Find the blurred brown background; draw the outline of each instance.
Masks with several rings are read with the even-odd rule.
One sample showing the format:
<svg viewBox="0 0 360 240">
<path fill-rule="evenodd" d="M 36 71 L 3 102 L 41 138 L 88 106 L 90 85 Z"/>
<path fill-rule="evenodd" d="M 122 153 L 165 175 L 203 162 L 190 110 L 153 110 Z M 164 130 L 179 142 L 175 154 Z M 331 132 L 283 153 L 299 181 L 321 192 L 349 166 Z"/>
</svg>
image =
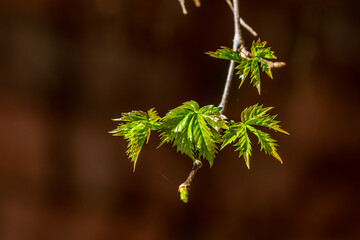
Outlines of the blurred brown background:
<svg viewBox="0 0 360 240">
<path fill-rule="evenodd" d="M 187 1 L 189 15 L 183 16 L 177 0 L 2 0 L 0 6 L 0 240 L 15 240 L 182 239 L 310 239 L 360 239 L 359 194 L 359 54 L 359 14 L 354 1 L 319 0 L 285 1 L 240 1 L 241 16 L 268 42 L 280 60 L 287 62 L 286 68 L 273 71 L 274 81 L 263 76 L 261 97 L 247 82 L 237 91 L 238 80 L 234 83 L 226 115 L 237 121 L 243 108 L 256 103 L 277 107 L 271 112 L 279 115 L 283 128 L 290 132 L 291 136 L 271 133 L 280 143 L 279 152 L 285 162 L 282 166 L 274 159 L 260 151 L 255 141 L 250 172 L 231 146 L 219 154 L 212 169 L 206 164 L 195 178 L 188 205 L 179 200 L 177 185 L 184 181 L 192 165 L 191 160 L 178 154 L 168 145 L 155 150 L 160 140 L 154 133 L 140 155 L 136 173 L 132 173 L 132 165 L 125 154 L 126 142 L 120 138 L 111 137 L 107 132 L 117 125 L 109 119 L 128 111 L 155 107 L 162 116 L 170 109 L 188 100 L 196 100 L 202 105 L 219 104 L 228 65 L 226 61 L 209 58 L 204 52 L 232 43 L 233 27 L 232 16 L 225 1 L 202 0 L 202 8 L 196 9 L 191 1 Z M 247 46 L 254 38 L 243 30 Z"/>
</svg>

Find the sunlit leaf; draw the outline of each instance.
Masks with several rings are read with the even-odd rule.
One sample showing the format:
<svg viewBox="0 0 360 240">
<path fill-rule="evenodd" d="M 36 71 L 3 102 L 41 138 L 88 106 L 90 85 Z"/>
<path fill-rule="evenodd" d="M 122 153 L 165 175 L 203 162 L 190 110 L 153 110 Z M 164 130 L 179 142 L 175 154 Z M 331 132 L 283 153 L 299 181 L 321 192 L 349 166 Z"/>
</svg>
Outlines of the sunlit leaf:
<svg viewBox="0 0 360 240">
<path fill-rule="evenodd" d="M 217 152 L 217 148 L 216 144 L 222 140 L 217 130 L 227 128 L 225 117 L 220 112 L 221 108 L 210 105 L 200 108 L 198 104 L 194 101 L 189 101 L 184 103 L 180 106 L 169 111 L 163 119 L 163 127 L 160 132 L 161 141 L 160 146 L 164 143 L 170 143 L 177 148 L 177 151 L 188 156 L 193 159 L 202 158 L 208 160 L 211 167 L 213 165 L 213 161 Z"/>
<path fill-rule="evenodd" d="M 256 87 L 259 94 L 261 93 L 261 86 L 260 69 L 268 75 L 271 79 L 273 78 L 271 70 L 268 63 L 268 59 L 277 59 L 270 47 L 265 47 L 266 43 L 265 41 L 261 42 L 259 38 L 257 41 L 253 41 L 250 51 L 251 53 L 249 57 L 242 57 L 238 52 L 231 49 L 227 47 L 222 47 L 214 52 L 207 52 L 207 54 L 213 57 L 228 60 L 233 60 L 239 64 L 235 68 L 239 70 L 235 74 L 239 75 L 240 81 L 239 88 L 241 87 L 246 78 L 250 75 L 250 83 L 255 87 Z"/>
<path fill-rule="evenodd" d="M 126 152 L 131 160 L 134 164 L 134 172 L 135 170 L 137 161 L 141 150 L 144 144 L 147 143 L 150 137 L 151 130 L 158 130 L 162 128 L 162 126 L 159 120 L 161 119 L 157 114 L 157 112 L 153 109 L 151 109 L 146 112 L 142 111 L 134 111 L 127 113 L 123 113 L 121 118 L 113 119 L 115 121 L 121 121 L 115 130 L 109 131 L 113 136 L 121 136 L 128 141 L 127 151 Z"/>
<path fill-rule="evenodd" d="M 229 144 L 236 142 L 233 146 L 237 147 L 235 151 L 239 151 L 239 155 L 244 157 L 245 162 L 248 168 L 250 168 L 249 161 L 251 154 L 252 149 L 250 139 L 248 135 L 248 131 L 255 135 L 258 139 L 258 141 L 261 146 L 261 150 L 264 150 L 266 154 L 270 154 L 277 159 L 282 163 L 282 160 L 277 152 L 276 145 L 277 147 L 276 140 L 271 138 L 270 134 L 266 133 L 261 130 L 254 127 L 255 126 L 267 127 L 267 128 L 287 134 L 289 134 L 280 128 L 279 121 L 275 121 L 276 115 L 272 116 L 266 113 L 273 108 L 269 107 L 264 109 L 261 105 L 256 104 L 245 109 L 241 114 L 241 122 L 235 123 L 230 124 L 229 128 L 225 131 L 223 136 L 224 140 L 221 149 L 222 149 Z"/>
</svg>

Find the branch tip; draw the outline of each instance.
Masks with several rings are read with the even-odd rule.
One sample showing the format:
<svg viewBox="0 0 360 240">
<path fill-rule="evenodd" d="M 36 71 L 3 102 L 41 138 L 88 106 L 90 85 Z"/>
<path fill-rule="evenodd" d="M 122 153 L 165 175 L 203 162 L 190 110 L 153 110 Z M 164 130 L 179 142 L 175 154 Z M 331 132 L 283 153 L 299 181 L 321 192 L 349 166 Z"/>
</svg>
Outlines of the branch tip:
<svg viewBox="0 0 360 240">
<path fill-rule="evenodd" d="M 203 165 L 201 161 L 199 160 L 194 160 L 193 165 L 193 167 L 186 180 L 186 181 L 179 185 L 178 191 L 180 192 L 180 199 L 185 203 L 187 203 L 188 199 L 189 191 L 191 187 L 191 185 L 196 173 Z"/>
<path fill-rule="evenodd" d="M 194 0 L 195 5 L 196 7 L 200 7 L 201 5 L 200 0 Z"/>
<path fill-rule="evenodd" d="M 185 0 L 178 0 L 182 9 L 183 14 L 186 15 L 187 13 L 187 11 L 185 5 Z"/>
</svg>

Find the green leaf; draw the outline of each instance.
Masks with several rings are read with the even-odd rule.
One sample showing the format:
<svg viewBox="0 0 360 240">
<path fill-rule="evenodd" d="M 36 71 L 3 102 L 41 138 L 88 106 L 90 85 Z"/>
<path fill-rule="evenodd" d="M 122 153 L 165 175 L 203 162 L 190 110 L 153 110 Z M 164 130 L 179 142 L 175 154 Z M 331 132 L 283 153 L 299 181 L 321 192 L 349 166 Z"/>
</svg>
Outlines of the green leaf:
<svg viewBox="0 0 360 240">
<path fill-rule="evenodd" d="M 235 151 L 239 151 L 239 157 L 243 155 L 246 164 L 248 168 L 250 168 L 249 163 L 249 156 L 251 156 L 251 142 L 247 133 L 246 129 L 246 125 L 245 125 L 241 122 L 231 125 L 227 131 L 226 130 L 223 136 L 224 140 L 222 145 L 221 148 L 222 149 L 229 144 L 230 144 L 238 140 L 233 146 L 237 147 Z"/>
<path fill-rule="evenodd" d="M 258 59 L 256 58 L 255 57 L 252 61 L 251 68 L 251 79 L 250 83 L 252 83 L 254 87 L 256 87 L 258 91 L 259 95 L 260 95 L 261 90 L 260 89 L 260 72 L 258 63 Z"/>
<path fill-rule="evenodd" d="M 251 155 L 251 143 L 248 134 L 248 130 L 252 133 L 258 138 L 258 142 L 261 146 L 261 150 L 264 150 L 266 154 L 270 154 L 271 155 L 282 163 L 282 161 L 277 151 L 276 146 L 277 148 L 276 140 L 272 139 L 269 134 L 258 129 L 253 126 L 267 127 L 267 128 L 287 134 L 287 132 L 280 128 L 279 121 L 275 121 L 276 115 L 272 116 L 267 113 L 272 107 L 263 108 L 263 106 L 261 105 L 256 104 L 245 109 L 241 114 L 241 122 L 235 123 L 230 124 L 229 128 L 225 131 L 223 136 L 224 140 L 221 149 L 222 149 L 229 144 L 236 142 L 233 146 L 237 147 L 235 151 L 239 151 L 239 155 L 244 157 L 247 167 L 250 168 L 249 163 L 249 159 Z"/>
<path fill-rule="evenodd" d="M 240 64 L 235 68 L 239 70 L 237 74 L 241 80 L 239 87 L 239 89 L 250 72 L 250 76 L 251 80 L 250 81 L 253 85 L 257 89 L 260 96 L 261 91 L 261 83 L 259 63 L 263 72 L 265 72 L 271 79 L 273 78 L 271 70 L 268 63 L 266 59 L 276 59 L 275 53 L 269 49 L 271 47 L 265 48 L 266 42 L 261 42 L 259 38 L 257 41 L 252 43 L 251 49 L 251 53 L 252 57 L 248 58 L 241 58 Z"/>
<path fill-rule="evenodd" d="M 252 61 L 251 59 L 243 59 L 243 60 L 240 64 L 236 66 L 237 67 L 235 68 L 240 70 L 235 74 L 239 75 L 239 77 L 241 80 L 239 87 L 239 89 L 242 85 L 244 81 L 250 72 L 251 71 Z"/>
<path fill-rule="evenodd" d="M 214 52 L 210 51 L 205 53 L 211 56 L 211 57 L 228 60 L 232 60 L 237 62 L 241 62 L 243 59 L 239 54 L 238 52 L 234 51 L 231 49 L 227 47 L 222 46 L 221 49 L 218 49 Z"/>
<path fill-rule="evenodd" d="M 212 105 L 208 105 L 201 108 L 198 112 L 201 114 L 208 124 L 212 126 L 213 128 L 216 127 L 219 129 L 221 128 L 225 129 L 229 128 L 228 127 L 226 123 L 226 118 L 225 116 L 220 114 L 220 112 L 222 108 L 220 107 L 216 107 Z"/>
<path fill-rule="evenodd" d="M 160 122 L 160 118 L 157 113 L 154 109 L 151 109 L 146 112 L 140 111 L 134 111 L 127 113 L 123 113 L 121 118 L 113 119 L 115 121 L 121 121 L 115 130 L 109 131 L 113 136 L 121 136 L 128 141 L 127 151 L 126 152 L 131 160 L 134 164 L 134 168 L 133 171 L 135 171 L 136 165 L 138 158 L 140 152 L 145 142 L 147 143 L 150 137 L 151 130 L 159 130 L 163 127 Z"/>
<path fill-rule="evenodd" d="M 210 105 L 200 108 L 198 104 L 194 101 L 189 101 L 184 103 L 180 106 L 169 111 L 163 119 L 163 127 L 160 134 L 161 141 L 160 146 L 165 143 L 172 143 L 172 145 L 177 147 L 177 151 L 188 156 L 194 160 L 200 157 L 209 161 L 210 166 L 213 166 L 213 161 L 217 152 L 217 148 L 216 144 L 220 143 L 221 139 L 217 129 L 226 129 L 227 127 L 225 117 L 220 112 L 221 108 Z"/>
<path fill-rule="evenodd" d="M 254 40 L 251 47 L 251 52 L 254 58 L 259 58 L 272 59 L 276 59 L 276 57 L 273 50 L 272 52 L 270 47 L 266 48 L 265 47 L 265 46 L 267 42 L 265 41 L 261 42 L 260 38 L 255 42 Z"/>
<path fill-rule="evenodd" d="M 272 74 L 271 69 L 268 64 L 269 63 L 267 63 L 262 60 L 260 60 L 260 64 L 263 72 L 265 72 L 272 80 L 273 78 Z"/>
<path fill-rule="evenodd" d="M 277 146 L 276 141 L 270 137 L 270 134 L 264 132 L 249 125 L 248 124 L 247 129 L 250 131 L 258 138 L 258 143 L 261 144 L 261 150 L 264 150 L 267 154 L 272 152 L 275 147 Z"/>
</svg>

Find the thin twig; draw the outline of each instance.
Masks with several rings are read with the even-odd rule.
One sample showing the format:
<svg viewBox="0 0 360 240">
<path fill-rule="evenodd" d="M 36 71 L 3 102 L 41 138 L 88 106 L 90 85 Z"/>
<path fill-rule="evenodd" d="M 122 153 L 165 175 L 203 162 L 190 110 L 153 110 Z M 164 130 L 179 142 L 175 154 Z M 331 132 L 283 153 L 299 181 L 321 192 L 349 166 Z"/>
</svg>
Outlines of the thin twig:
<svg viewBox="0 0 360 240">
<path fill-rule="evenodd" d="M 255 36 L 259 36 L 258 35 L 252 27 L 250 26 L 240 17 L 239 19 L 240 23 L 240 25 L 244 27 L 247 30 L 254 36 L 257 37 Z M 225 0 L 227 3 L 232 12 L 234 12 L 234 8 L 232 4 L 231 0 Z"/>
<path fill-rule="evenodd" d="M 229 6 L 233 13 L 234 10 L 231 0 L 225 0 Z"/>
<path fill-rule="evenodd" d="M 188 14 L 187 13 L 187 11 L 185 5 L 185 0 L 178 0 L 180 4 L 184 15 Z M 200 0 L 193 0 L 196 7 L 200 7 L 201 5 Z"/>
<path fill-rule="evenodd" d="M 239 47 L 239 46 L 243 44 L 243 41 L 241 33 L 240 24 L 238 19 L 240 18 L 239 13 L 239 1 L 237 0 L 233 0 L 233 10 L 234 28 L 233 47 L 233 51 L 237 51 Z M 226 81 L 221 101 L 218 107 L 222 107 L 221 114 L 225 111 L 226 104 L 227 104 L 231 86 L 231 82 L 232 82 L 235 64 L 235 62 L 231 60 L 229 67 Z"/>
<path fill-rule="evenodd" d="M 199 169 L 203 166 L 201 161 L 199 160 L 194 160 L 193 165 L 193 167 L 186 180 L 186 181 L 179 185 L 178 191 L 180 192 L 180 198 L 185 204 L 188 200 L 188 197 L 192 182 L 194 179 L 195 175 Z"/>
<path fill-rule="evenodd" d="M 241 26 L 242 26 L 247 30 L 254 36 L 256 37 L 258 36 L 257 32 L 255 32 L 253 28 L 246 23 L 243 19 L 244 18 L 240 18 L 240 22 Z"/>
<path fill-rule="evenodd" d="M 276 62 L 268 60 L 264 58 L 260 58 L 262 61 L 267 63 L 270 68 L 280 68 L 285 66 L 287 64 L 284 62 Z M 251 52 L 248 51 L 243 47 L 238 50 L 240 53 L 242 57 L 247 58 L 254 58 L 254 57 Z"/>
<path fill-rule="evenodd" d="M 187 13 L 187 11 L 185 5 L 185 0 L 178 0 L 180 4 L 184 15 L 188 14 Z"/>
<path fill-rule="evenodd" d="M 257 33 L 240 17 L 239 12 L 239 0 L 226 0 L 233 13 L 234 27 L 233 48 L 232 46 L 233 51 L 239 51 L 239 54 L 243 57 L 249 58 L 253 57 L 251 53 L 244 48 L 244 42 L 241 33 L 240 25 L 241 25 L 256 37 Z M 193 180 L 197 172 L 202 166 L 202 162 L 199 160 L 194 160 L 193 167 L 186 180 L 186 181 L 180 184 L 178 189 L 181 197 L 184 202 L 187 202 L 188 194 Z M 219 107 L 222 107 L 221 113 L 223 113 L 227 104 L 229 95 L 234 72 L 235 66 L 235 62 L 231 60 L 229 67 L 225 85 L 221 100 Z M 285 66 L 285 62 L 272 62 L 268 60 L 261 58 L 261 60 L 267 62 L 270 68 L 275 68 Z M 186 11 L 184 0 L 178 0 L 182 8 L 183 13 L 187 15 L 187 9 Z M 200 6 L 200 0 L 194 0 L 196 6 Z"/>
</svg>

